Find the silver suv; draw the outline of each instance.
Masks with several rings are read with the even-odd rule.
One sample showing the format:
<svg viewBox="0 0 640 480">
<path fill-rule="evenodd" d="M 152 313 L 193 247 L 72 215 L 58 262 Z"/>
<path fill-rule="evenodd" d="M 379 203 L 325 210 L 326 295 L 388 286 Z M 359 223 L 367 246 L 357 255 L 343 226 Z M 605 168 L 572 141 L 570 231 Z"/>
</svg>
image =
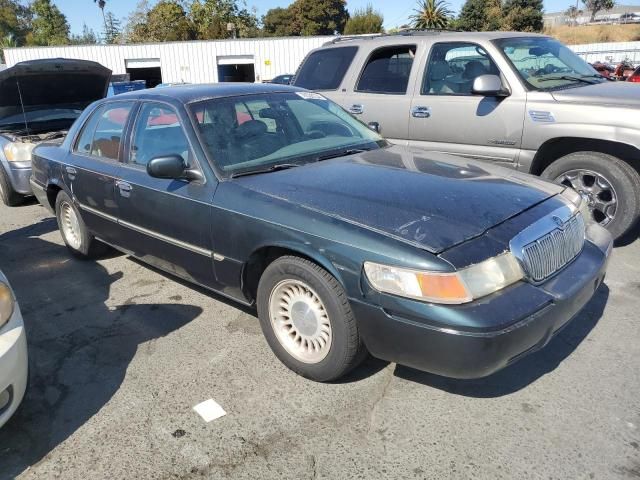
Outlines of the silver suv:
<svg viewBox="0 0 640 480">
<path fill-rule="evenodd" d="M 302 63 L 293 82 L 296 86 L 322 92 L 393 142 L 493 162 L 545 177 L 572 187 L 588 199 L 594 219 L 619 237 L 631 229 L 640 216 L 640 85 L 608 81 L 563 44 L 543 35 L 501 32 L 464 33 L 415 31 L 392 35 L 340 37 L 311 52 Z"/>
</svg>

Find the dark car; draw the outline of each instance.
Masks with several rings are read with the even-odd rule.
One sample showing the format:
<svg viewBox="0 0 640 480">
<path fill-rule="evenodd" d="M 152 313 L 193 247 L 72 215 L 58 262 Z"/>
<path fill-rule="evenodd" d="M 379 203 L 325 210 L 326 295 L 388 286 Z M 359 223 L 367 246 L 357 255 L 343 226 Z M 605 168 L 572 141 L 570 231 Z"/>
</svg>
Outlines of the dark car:
<svg viewBox="0 0 640 480">
<path fill-rule="evenodd" d="M 6 205 L 13 206 L 20 204 L 26 196 L 32 195 L 29 180 L 31 173 L 31 151 L 38 143 L 55 141 L 61 142 L 70 127 L 86 106 L 106 95 L 111 74 L 111 70 L 95 62 L 90 61 L 58 58 L 20 62 L 9 68 L 0 72 L 0 201 Z"/>
<path fill-rule="evenodd" d="M 485 376 L 542 346 L 585 305 L 603 280 L 612 242 L 609 232 L 587 219 L 587 201 L 571 189 L 492 165 L 388 144 L 384 139 L 323 96 L 294 87 L 263 84 L 222 84 L 215 86 L 189 86 L 131 93 L 94 103 L 77 121 L 62 145 L 40 146 L 34 151 L 33 188 L 42 204 L 54 211 L 65 243 L 76 256 L 98 255 L 106 243 L 170 273 L 247 305 L 255 305 L 265 337 L 278 358 L 295 372 L 318 381 L 337 379 L 359 363 L 367 351 L 377 357 L 444 375 L 463 378 Z"/>
<path fill-rule="evenodd" d="M 283 74 L 277 76 L 270 80 L 265 81 L 264 83 L 269 83 L 285 85 L 291 84 L 290 83 L 294 75 L 292 74 Z"/>
</svg>

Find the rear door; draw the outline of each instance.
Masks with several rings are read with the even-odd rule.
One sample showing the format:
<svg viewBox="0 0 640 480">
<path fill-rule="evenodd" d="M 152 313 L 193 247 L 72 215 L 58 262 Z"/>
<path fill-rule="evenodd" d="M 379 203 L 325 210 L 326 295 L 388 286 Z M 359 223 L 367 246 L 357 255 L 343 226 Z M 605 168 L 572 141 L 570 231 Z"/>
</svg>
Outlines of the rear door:
<svg viewBox="0 0 640 480">
<path fill-rule="evenodd" d="M 394 143 L 406 143 L 409 136 L 409 113 L 416 74 L 413 67 L 418 47 L 414 44 L 404 44 L 380 47 L 372 51 L 354 80 L 352 89 L 344 99 L 342 106 L 366 124 L 375 124 L 383 136 Z"/>
<path fill-rule="evenodd" d="M 98 237 L 110 243 L 118 243 L 118 228 L 117 224 L 118 208 L 115 198 L 115 184 L 120 165 L 119 161 L 123 148 L 123 137 L 134 107 L 134 102 L 110 102 L 98 107 L 88 118 L 75 141 L 66 163 L 62 168 L 62 175 L 81 211 L 82 217 L 88 228 Z"/>
<path fill-rule="evenodd" d="M 423 68 L 422 78 L 412 102 L 409 124 L 410 144 L 431 150 L 498 162 L 505 165 L 515 167 L 521 143 L 526 96 L 514 91 L 509 97 L 488 97 L 472 94 L 472 85 L 476 77 L 486 74 L 499 75 L 506 86 L 507 81 L 489 53 L 480 45 L 467 42 L 440 42 L 433 45 Z"/>
<path fill-rule="evenodd" d="M 147 163 L 156 156 L 180 155 L 191 168 L 201 170 L 192 145 L 194 138 L 188 136 L 183 126 L 188 120 L 185 112 L 179 112 L 171 105 L 159 102 L 145 101 L 140 105 L 115 190 L 115 194 L 119 212 L 119 220 L 123 233 L 121 244 L 135 255 L 160 268 L 190 281 L 213 288 L 217 286 L 214 278 L 212 245 L 211 202 L 217 184 L 211 180 L 190 181 L 179 179 L 162 179 L 150 177 L 146 170 Z"/>
</svg>

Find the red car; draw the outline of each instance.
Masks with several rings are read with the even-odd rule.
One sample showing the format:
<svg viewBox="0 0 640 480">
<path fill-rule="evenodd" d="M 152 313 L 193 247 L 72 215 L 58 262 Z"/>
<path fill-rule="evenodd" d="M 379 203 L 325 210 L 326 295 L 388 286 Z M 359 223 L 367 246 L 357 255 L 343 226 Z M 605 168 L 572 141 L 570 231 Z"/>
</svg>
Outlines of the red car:
<svg viewBox="0 0 640 480">
<path fill-rule="evenodd" d="M 629 82 L 640 83 L 640 67 L 639 67 L 628 77 L 627 81 Z"/>
</svg>

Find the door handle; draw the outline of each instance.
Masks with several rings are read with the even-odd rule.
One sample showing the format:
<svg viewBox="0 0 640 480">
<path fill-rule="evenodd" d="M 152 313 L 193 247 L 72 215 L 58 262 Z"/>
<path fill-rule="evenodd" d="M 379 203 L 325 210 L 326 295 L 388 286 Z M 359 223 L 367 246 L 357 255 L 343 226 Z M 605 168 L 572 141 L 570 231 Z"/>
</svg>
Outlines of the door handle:
<svg viewBox="0 0 640 480">
<path fill-rule="evenodd" d="M 129 197 L 132 189 L 132 187 L 129 183 L 122 181 L 116 181 L 116 185 L 120 192 L 121 196 L 125 197 Z"/>
<path fill-rule="evenodd" d="M 65 168 L 67 173 L 71 175 L 75 175 L 77 174 L 77 170 L 74 168 L 70 166 L 66 166 Z"/>
<path fill-rule="evenodd" d="M 431 109 L 430 107 L 422 106 L 416 106 L 411 109 L 411 115 L 416 118 L 429 118 L 431 115 Z"/>
<path fill-rule="evenodd" d="M 356 115 L 362 114 L 364 111 L 364 106 L 361 104 L 353 104 L 347 109 L 349 113 Z"/>
</svg>

